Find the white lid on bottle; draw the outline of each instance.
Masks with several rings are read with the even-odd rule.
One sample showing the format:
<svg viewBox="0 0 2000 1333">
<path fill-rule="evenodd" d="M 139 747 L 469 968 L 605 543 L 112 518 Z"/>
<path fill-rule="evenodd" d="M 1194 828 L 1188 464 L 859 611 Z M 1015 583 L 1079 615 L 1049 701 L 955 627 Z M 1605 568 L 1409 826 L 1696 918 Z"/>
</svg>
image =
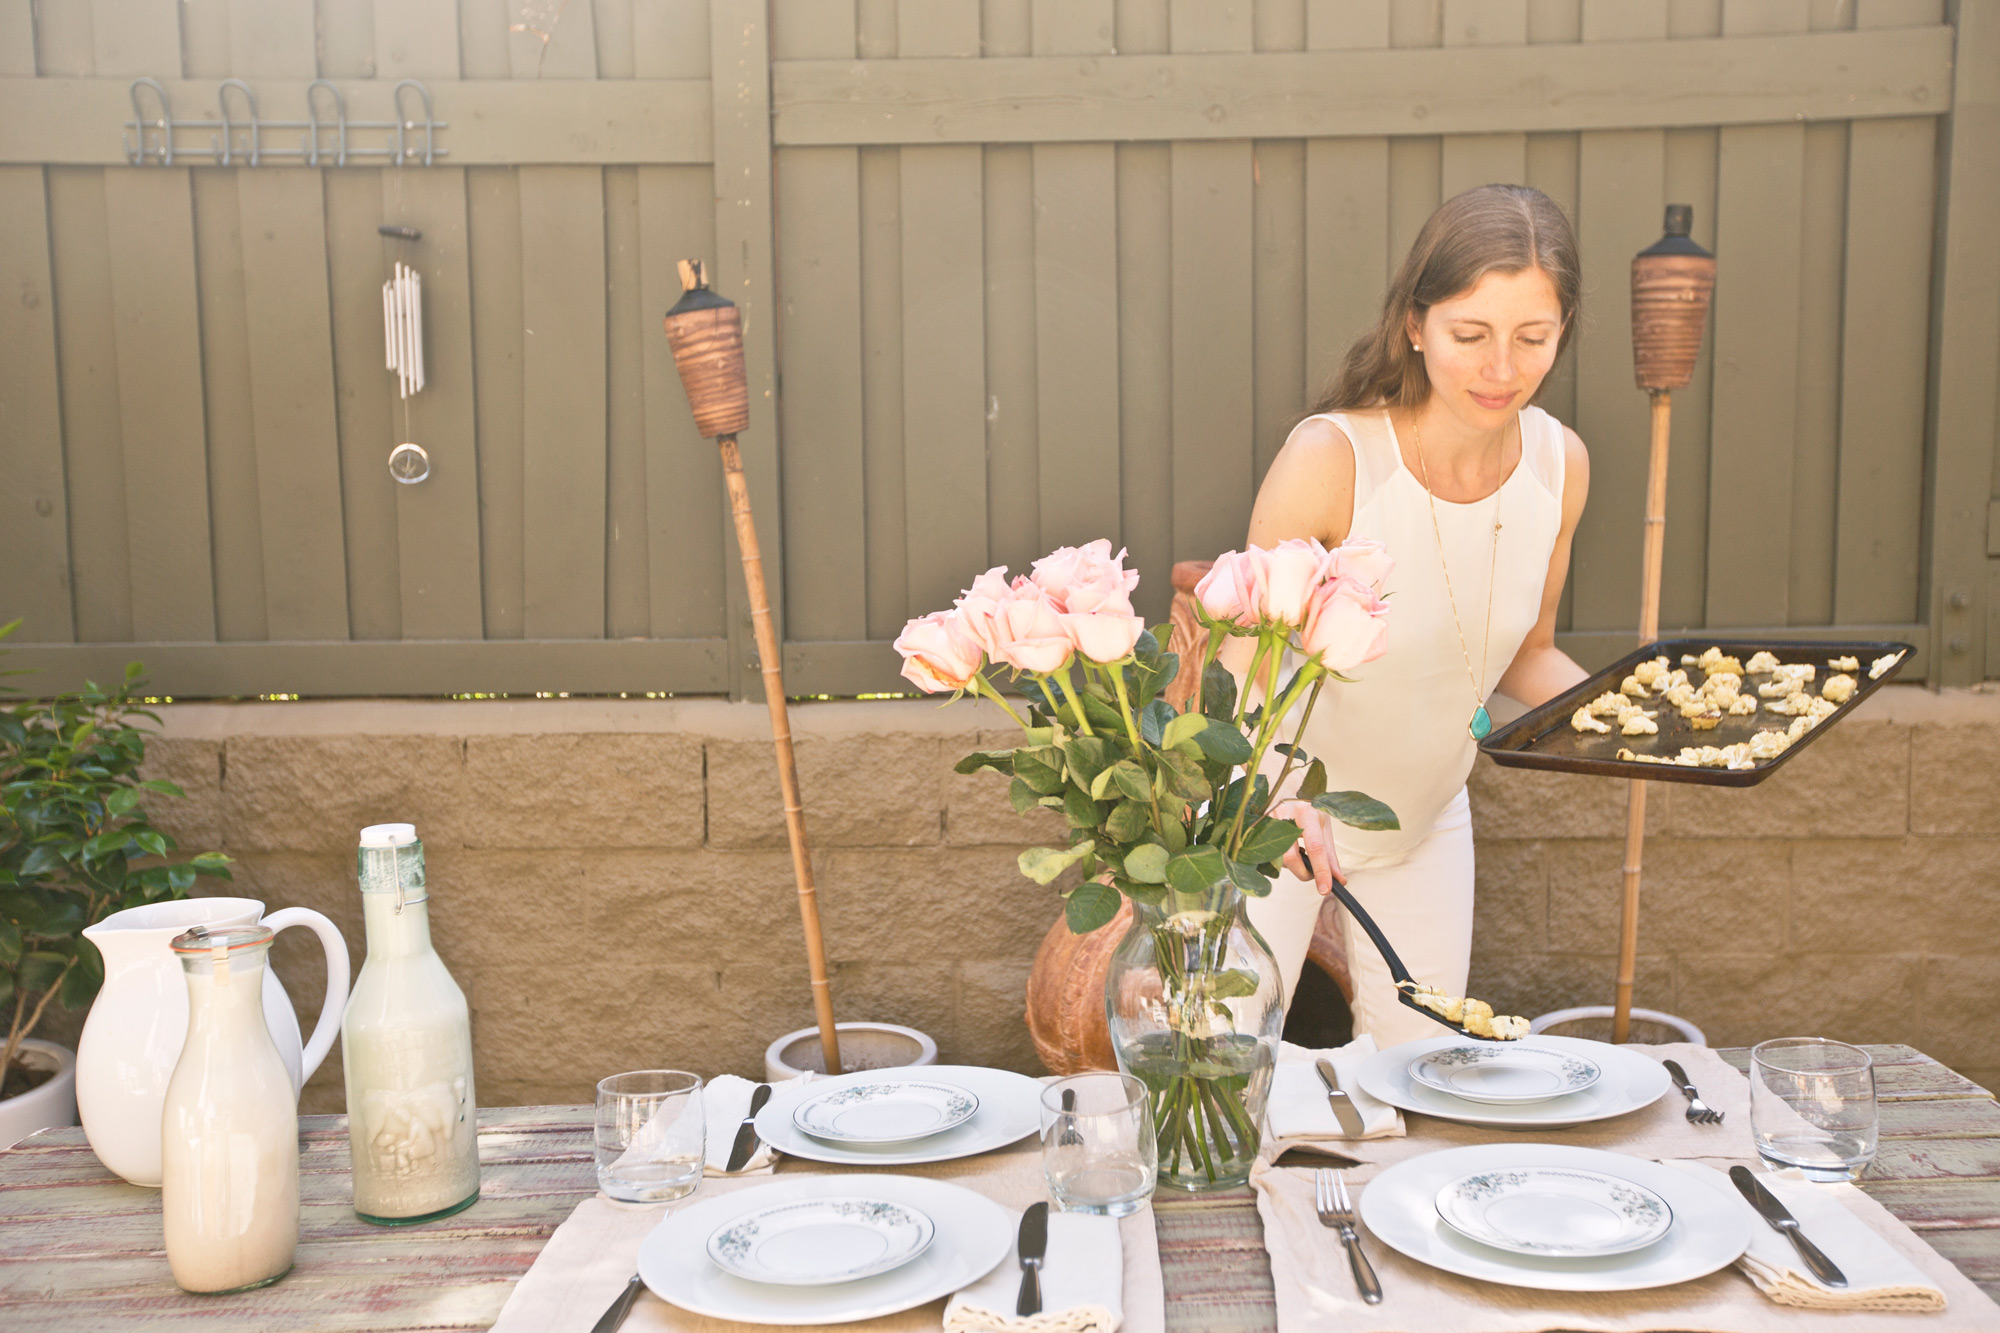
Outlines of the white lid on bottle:
<svg viewBox="0 0 2000 1333">
<path fill-rule="evenodd" d="M 364 849 L 385 849 L 409 846 L 417 842 L 415 826 L 409 823 L 385 823 L 362 828 L 360 835 L 360 847 Z"/>
</svg>

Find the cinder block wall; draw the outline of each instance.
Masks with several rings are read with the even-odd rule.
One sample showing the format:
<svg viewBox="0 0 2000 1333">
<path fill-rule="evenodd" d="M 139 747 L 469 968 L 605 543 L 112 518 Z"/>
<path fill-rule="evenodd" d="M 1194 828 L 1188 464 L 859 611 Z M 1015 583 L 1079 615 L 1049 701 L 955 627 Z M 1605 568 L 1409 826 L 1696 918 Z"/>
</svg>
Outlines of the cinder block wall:
<svg viewBox="0 0 2000 1333">
<path fill-rule="evenodd" d="M 715 701 L 555 701 L 478 703 L 360 702 L 168 706 L 148 766 L 190 793 L 151 806 L 185 852 L 218 848 L 237 858 L 235 893 L 323 910 L 346 932 L 357 969 L 364 951 L 353 847 L 363 824 L 414 821 L 426 845 L 436 943 L 472 1001 L 482 1103 L 585 1102 L 596 1079 L 618 1070 L 665 1065 L 755 1075 L 771 1038 L 812 1022 L 803 951 L 764 709 Z M 1722 1045 L 1793 1033 L 1914 1043 L 1990 1086 L 2000 1079 L 2000 1033 L 1985 998 L 2000 979 L 2000 695 L 1891 687 L 1761 788 L 1741 793 L 1653 785 L 1637 1003 L 1686 1015 Z M 944 1058 L 1039 1071 L 1020 1016 L 1028 965 L 1059 904 L 1014 869 L 1017 850 L 1052 836 L 1012 813 L 997 776 L 952 774 L 960 754 L 1014 730 L 990 705 L 879 702 L 799 705 L 793 715 L 839 1016 L 908 1023 L 934 1035 Z M 1615 966 L 1624 784 L 1505 771 L 1481 764 L 1473 788 L 1480 885 L 1472 987 L 1505 1011 L 1533 1014 L 1574 1003 L 1608 1003 Z M 290 931 L 273 955 L 309 1030 L 325 981 L 315 941 Z M 307 1087 L 306 1110 L 341 1109 L 337 1053 Z"/>
</svg>

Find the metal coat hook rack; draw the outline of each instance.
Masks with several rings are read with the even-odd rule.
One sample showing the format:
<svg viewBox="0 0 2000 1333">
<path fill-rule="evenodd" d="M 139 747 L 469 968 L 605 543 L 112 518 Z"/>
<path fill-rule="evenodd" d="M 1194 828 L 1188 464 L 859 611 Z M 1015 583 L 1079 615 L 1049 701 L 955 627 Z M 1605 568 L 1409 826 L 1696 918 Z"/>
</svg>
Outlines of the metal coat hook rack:
<svg viewBox="0 0 2000 1333">
<path fill-rule="evenodd" d="M 306 88 L 306 120 L 262 120 L 254 90 L 241 79 L 223 79 L 218 88 L 219 119 L 175 119 L 165 85 L 157 79 L 142 76 L 129 86 L 134 118 L 125 124 L 124 149 L 128 164 L 171 166 L 184 159 L 224 166 L 260 166 L 267 160 L 314 167 L 380 163 L 431 166 L 450 151 L 435 144 L 436 132 L 449 124 L 435 119 L 430 90 L 414 78 L 397 82 L 392 91 L 396 120 L 349 120 L 342 90 L 323 78 L 312 81 Z M 298 148 L 268 146 L 267 133 L 299 130 Z M 379 146 L 357 146 L 349 137 L 352 131 L 384 132 L 386 141 Z M 206 149 L 185 144 L 178 135 L 209 131 Z"/>
</svg>

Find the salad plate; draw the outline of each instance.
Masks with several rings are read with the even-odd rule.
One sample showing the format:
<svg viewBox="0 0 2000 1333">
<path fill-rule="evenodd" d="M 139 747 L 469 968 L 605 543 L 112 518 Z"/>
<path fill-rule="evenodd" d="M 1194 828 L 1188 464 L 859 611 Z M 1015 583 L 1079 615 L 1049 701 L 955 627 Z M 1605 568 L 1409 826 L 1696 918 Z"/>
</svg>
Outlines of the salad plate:
<svg viewBox="0 0 2000 1333">
<path fill-rule="evenodd" d="M 1412 1081 L 1430 1089 L 1482 1104 L 1509 1105 L 1543 1101 L 1589 1088 L 1602 1078 L 1602 1065 L 1587 1056 L 1541 1044 L 1540 1038 L 1533 1037 L 1503 1044 L 1467 1043 L 1446 1046 L 1411 1061 L 1408 1072 Z"/>
<path fill-rule="evenodd" d="M 1666 1235 L 1674 1217 L 1670 1205 L 1652 1190 L 1619 1176 L 1568 1166 L 1532 1166 L 1486 1170 L 1452 1181 L 1440 1190 L 1434 1202 L 1439 1216 L 1461 1235 L 1486 1245 L 1516 1253 L 1548 1257 L 1581 1258 L 1623 1253 L 1652 1244 Z"/>
<path fill-rule="evenodd" d="M 820 1091 L 806 1095 L 793 1110 L 792 1123 L 805 1133 L 822 1140 L 854 1144 L 876 1144 L 905 1142 L 944 1132 L 970 1119 L 979 1108 L 979 1098 L 964 1088 L 942 1083 L 894 1080 L 855 1082 L 832 1088 L 819 1084 Z"/>
<path fill-rule="evenodd" d="M 936 1230 L 929 1216 L 905 1204 L 878 1198 L 838 1196 L 772 1203 L 730 1220 L 710 1234 L 706 1247 L 709 1258 L 722 1270 L 748 1280 L 783 1285 L 820 1285 L 851 1281 L 888 1271 L 914 1259 L 930 1245 Z"/>
<path fill-rule="evenodd" d="M 909 1068 L 867 1070 L 793 1085 L 777 1084 L 775 1094 L 755 1119 L 756 1134 L 772 1147 L 786 1154 L 827 1163 L 887 1168 L 952 1160 L 994 1150 L 1040 1131 L 1039 1081 L 1008 1071 L 979 1066 L 922 1066 L 920 1073 Z M 883 1083 L 908 1083 L 915 1075 L 924 1082 L 958 1088 L 977 1101 L 974 1113 L 951 1128 L 910 1141 L 891 1143 L 839 1143 L 816 1138 L 794 1124 L 794 1112 L 805 1102 L 842 1088 Z"/>
<path fill-rule="evenodd" d="M 1553 1129 L 1607 1119 L 1640 1110 L 1658 1100 L 1672 1085 L 1660 1062 L 1622 1046 L 1543 1034 L 1530 1038 L 1538 1046 L 1574 1056 L 1600 1067 L 1601 1076 L 1588 1087 L 1539 1101 L 1496 1104 L 1479 1103 L 1416 1081 L 1411 1066 L 1439 1051 L 1465 1045 L 1464 1039 L 1449 1034 L 1394 1046 L 1367 1058 L 1356 1073 L 1362 1088 L 1379 1100 L 1407 1111 L 1468 1124 L 1522 1130 Z"/>
</svg>

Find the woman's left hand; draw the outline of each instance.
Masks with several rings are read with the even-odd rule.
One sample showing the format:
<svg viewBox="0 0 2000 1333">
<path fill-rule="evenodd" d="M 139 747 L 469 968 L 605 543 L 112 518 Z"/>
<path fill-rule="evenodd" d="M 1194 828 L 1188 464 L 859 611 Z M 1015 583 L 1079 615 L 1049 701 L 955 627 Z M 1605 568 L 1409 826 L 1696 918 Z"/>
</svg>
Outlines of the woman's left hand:
<svg viewBox="0 0 2000 1333">
<path fill-rule="evenodd" d="M 1312 879 L 1320 896 L 1330 896 L 1333 881 L 1347 883 L 1330 838 L 1324 816 L 1308 802 L 1301 800 L 1285 800 L 1274 804 L 1270 811 L 1271 817 L 1294 820 L 1301 828 L 1301 837 L 1286 853 L 1282 861 L 1284 868 L 1300 879 Z M 1301 854 L 1310 861 L 1310 869 Z"/>
</svg>

